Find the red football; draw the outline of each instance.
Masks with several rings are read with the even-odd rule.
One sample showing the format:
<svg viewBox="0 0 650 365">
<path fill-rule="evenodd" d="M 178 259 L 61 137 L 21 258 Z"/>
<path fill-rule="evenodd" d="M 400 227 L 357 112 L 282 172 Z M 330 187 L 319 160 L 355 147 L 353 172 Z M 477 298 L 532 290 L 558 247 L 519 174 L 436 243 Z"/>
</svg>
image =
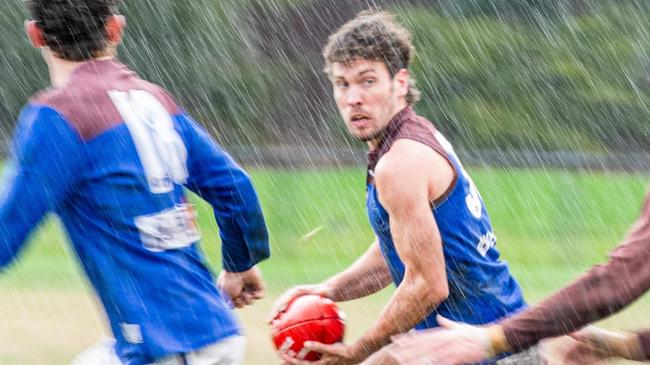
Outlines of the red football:
<svg viewBox="0 0 650 365">
<path fill-rule="evenodd" d="M 342 341 L 344 333 L 345 321 L 344 313 L 340 310 L 332 300 L 315 295 L 306 295 L 296 298 L 291 302 L 286 310 L 278 314 L 271 324 L 272 328 L 272 339 L 277 349 L 288 356 L 309 361 L 314 361 L 320 359 L 320 354 L 313 352 L 306 352 L 302 345 L 307 341 L 314 341 L 326 344 L 330 344 Z"/>
</svg>

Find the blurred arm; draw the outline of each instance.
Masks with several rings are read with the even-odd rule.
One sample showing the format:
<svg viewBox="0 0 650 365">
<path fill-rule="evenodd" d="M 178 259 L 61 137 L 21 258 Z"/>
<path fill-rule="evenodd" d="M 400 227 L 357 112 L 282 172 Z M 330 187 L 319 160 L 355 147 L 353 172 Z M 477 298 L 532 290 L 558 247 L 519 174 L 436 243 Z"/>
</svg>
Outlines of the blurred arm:
<svg viewBox="0 0 650 365">
<path fill-rule="evenodd" d="M 591 363 L 590 359 L 607 359 L 613 357 L 618 357 L 633 360 L 642 360 L 646 359 L 639 334 L 630 332 L 621 332 L 611 331 L 592 326 L 588 326 L 578 332 L 571 334 L 574 339 L 579 340 L 569 350 L 563 360 L 575 363 Z"/>
<path fill-rule="evenodd" d="M 650 289 L 650 215 L 650 196 L 646 202 L 641 216 L 623 242 L 611 253 L 608 263 L 595 267 L 571 284 L 537 305 L 521 313 L 502 322 L 501 333 L 494 336 L 492 341 L 500 346 L 499 349 L 520 351 L 533 345 L 543 338 L 552 337 L 572 332 L 591 322 L 604 318 L 622 309 Z M 648 345 L 648 335 L 644 334 L 641 338 L 644 345 Z M 645 354 L 649 352 L 646 346 Z"/>
<path fill-rule="evenodd" d="M 81 160 L 83 143 L 78 135 L 61 116 L 52 109 L 30 105 L 23 110 L 19 118 L 16 132 L 12 144 L 12 155 L 4 170 L 0 195 L 0 267 L 4 267 L 11 263 L 21 250 L 29 234 L 49 211 L 54 210 L 68 195 L 75 181 Z"/>
<path fill-rule="evenodd" d="M 212 205 L 219 228 L 222 245 L 223 266 L 226 271 L 233 272 L 243 272 L 249 270 L 259 262 L 269 257 L 270 253 L 268 234 L 259 201 L 248 174 L 234 162 L 232 158 L 218 146 L 216 142 L 195 122 L 185 115 L 179 117 L 180 122 L 184 129 L 184 135 L 188 149 L 188 163 L 189 177 L 186 187 L 194 192 Z"/>
<path fill-rule="evenodd" d="M 641 351 L 642 359 L 645 360 L 650 360 L 650 330 L 646 330 L 644 331 L 638 332 L 636 333 L 637 337 L 638 345 L 642 352 Z"/>
</svg>

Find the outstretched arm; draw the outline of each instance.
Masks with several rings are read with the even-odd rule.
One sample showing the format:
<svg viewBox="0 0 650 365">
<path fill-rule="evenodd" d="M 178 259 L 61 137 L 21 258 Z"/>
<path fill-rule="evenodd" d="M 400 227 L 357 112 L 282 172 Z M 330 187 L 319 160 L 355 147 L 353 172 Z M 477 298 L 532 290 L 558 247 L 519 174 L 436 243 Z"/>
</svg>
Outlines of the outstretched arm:
<svg viewBox="0 0 650 365">
<path fill-rule="evenodd" d="M 12 155 L 4 170 L 0 194 L 0 269 L 11 263 L 24 245 L 29 234 L 49 211 L 55 210 L 69 195 L 76 180 L 80 165 L 84 159 L 83 143 L 75 130 L 54 110 L 46 107 L 30 105 L 21 112 L 12 144 Z"/>
</svg>

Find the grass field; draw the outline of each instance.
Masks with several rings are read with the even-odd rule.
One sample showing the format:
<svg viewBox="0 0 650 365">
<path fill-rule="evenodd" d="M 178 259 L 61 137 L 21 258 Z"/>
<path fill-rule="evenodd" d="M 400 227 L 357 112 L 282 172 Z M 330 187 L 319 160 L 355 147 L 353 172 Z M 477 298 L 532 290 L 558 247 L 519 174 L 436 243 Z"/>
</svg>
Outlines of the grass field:
<svg viewBox="0 0 650 365">
<path fill-rule="evenodd" d="M 488 207 L 499 241 L 497 246 L 524 288 L 528 300 L 534 302 L 567 282 L 593 264 L 605 261 L 607 253 L 621 238 L 639 211 L 648 180 L 648 175 L 595 172 L 567 172 L 547 170 L 512 170 L 470 169 Z M 273 300 L 285 288 L 294 284 L 318 281 L 350 264 L 373 239 L 364 211 L 364 173 L 359 169 L 305 171 L 257 170 L 252 172 L 266 214 L 273 245 L 273 258 L 261 265 L 269 288 L 269 297 L 257 305 L 240 312 L 249 340 L 247 364 L 277 364 L 273 354 L 265 321 Z M 104 330 L 103 315 L 71 255 L 56 219 L 49 219 L 35 234 L 20 260 L 0 278 L 0 364 L 65 364 L 80 351 L 98 340 Z M 371 324 L 391 293 L 390 289 L 371 297 L 342 305 L 349 317 L 347 340 L 353 340 Z M 650 300 L 642 299 L 623 313 L 605 322 L 605 326 L 613 328 L 634 328 L 649 324 Z M 218 233 L 208 206 L 197 201 L 204 248 L 214 266 L 218 267 Z M 306 243 L 300 244 L 300 237 L 322 225 L 322 230 Z"/>
</svg>

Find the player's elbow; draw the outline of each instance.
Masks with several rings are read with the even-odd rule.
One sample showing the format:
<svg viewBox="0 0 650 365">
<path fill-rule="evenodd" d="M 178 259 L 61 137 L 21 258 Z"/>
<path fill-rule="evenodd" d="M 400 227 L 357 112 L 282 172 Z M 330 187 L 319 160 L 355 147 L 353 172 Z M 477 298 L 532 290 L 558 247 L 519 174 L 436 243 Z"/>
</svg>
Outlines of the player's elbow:
<svg viewBox="0 0 650 365">
<path fill-rule="evenodd" d="M 411 276 L 410 280 L 416 292 L 420 294 L 420 300 L 432 309 L 436 307 L 449 296 L 449 290 L 446 278 L 438 278 L 431 275 L 423 275 L 418 273 Z"/>
<path fill-rule="evenodd" d="M 267 242 L 267 244 L 260 247 L 256 252 L 255 258 L 255 262 L 257 263 L 261 262 L 270 258 L 271 254 L 270 248 L 268 244 Z"/>
<path fill-rule="evenodd" d="M 443 283 L 428 283 L 425 290 L 427 294 L 425 299 L 427 303 L 435 307 L 436 307 L 449 296 L 449 289 L 446 281 Z"/>
</svg>

